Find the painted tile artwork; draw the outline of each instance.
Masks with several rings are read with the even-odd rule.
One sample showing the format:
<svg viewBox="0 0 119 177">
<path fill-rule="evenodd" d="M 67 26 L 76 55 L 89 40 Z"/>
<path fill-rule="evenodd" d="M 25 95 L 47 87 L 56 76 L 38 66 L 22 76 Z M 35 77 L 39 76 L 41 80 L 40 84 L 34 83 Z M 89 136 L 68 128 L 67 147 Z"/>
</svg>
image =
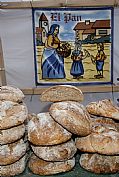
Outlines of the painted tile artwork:
<svg viewBox="0 0 119 177">
<path fill-rule="evenodd" d="M 45 84 L 43 85 L 54 84 L 72 84 L 76 85 L 85 84 L 99 84 L 112 83 L 112 75 L 113 53 L 113 9 L 110 7 L 106 8 L 61 8 L 53 9 L 55 8 L 39 9 L 33 9 L 33 21 L 34 43 L 35 69 L 36 85 Z"/>
</svg>

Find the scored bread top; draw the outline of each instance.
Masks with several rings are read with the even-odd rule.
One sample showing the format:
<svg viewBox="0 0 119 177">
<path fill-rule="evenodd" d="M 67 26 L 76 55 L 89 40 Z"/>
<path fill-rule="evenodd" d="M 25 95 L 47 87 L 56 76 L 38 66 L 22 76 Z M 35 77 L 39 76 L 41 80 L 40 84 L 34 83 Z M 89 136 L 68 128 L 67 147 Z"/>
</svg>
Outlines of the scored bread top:
<svg viewBox="0 0 119 177">
<path fill-rule="evenodd" d="M 50 115 L 48 111 L 47 113 L 40 113 L 36 116 L 34 115 L 30 121 L 28 123 L 28 137 L 29 141 L 35 145 L 52 145 L 59 144 L 65 142 L 71 138 L 72 134 L 69 132 L 56 122 L 53 119 Z"/>
<path fill-rule="evenodd" d="M 57 85 L 59 86 L 54 86 L 47 89 L 41 94 L 40 99 L 41 101 L 48 102 L 52 102 L 67 101 L 79 101 L 79 102 L 83 101 L 83 94 L 81 90 L 74 86 L 68 85 Z"/>
<path fill-rule="evenodd" d="M 72 133 L 82 136 L 86 136 L 86 135 L 90 134 L 91 130 L 90 123 L 90 116 L 89 114 L 83 105 L 77 102 L 73 101 L 63 101 L 65 102 L 60 102 L 54 103 L 52 104 L 49 110 L 50 114 L 53 118 L 54 120 L 60 124 L 65 128 Z"/>
</svg>

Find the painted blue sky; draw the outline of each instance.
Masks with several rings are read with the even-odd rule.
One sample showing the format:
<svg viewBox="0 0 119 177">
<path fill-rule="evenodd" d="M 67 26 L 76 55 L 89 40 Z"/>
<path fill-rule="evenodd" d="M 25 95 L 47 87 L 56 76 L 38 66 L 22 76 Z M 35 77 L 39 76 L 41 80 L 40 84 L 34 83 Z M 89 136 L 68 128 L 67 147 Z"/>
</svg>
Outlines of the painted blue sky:
<svg viewBox="0 0 119 177">
<path fill-rule="evenodd" d="M 74 41 L 75 39 L 75 31 L 73 29 L 78 22 L 85 22 L 85 20 L 90 20 L 90 22 L 94 22 L 96 20 L 107 19 L 111 19 L 111 9 L 98 9 L 100 8 L 92 9 L 74 9 L 74 11 L 73 8 L 71 9 L 66 8 L 68 9 L 60 9 L 62 10 L 57 9 L 49 11 L 50 10 L 44 10 L 39 9 L 35 10 L 34 15 L 35 26 L 38 27 L 39 25 L 39 18 L 43 12 L 45 14 L 49 22 L 49 28 L 53 23 L 58 24 L 60 25 L 59 36 L 60 40 L 65 41 Z M 75 21 L 69 20 L 66 24 L 66 16 L 67 16 L 67 19 L 69 19 L 69 15 L 67 15 L 64 14 L 71 14 L 71 17 L 75 15 L 77 17 L 74 19 L 78 19 L 80 21 Z M 60 20 L 59 22 L 57 19 L 56 17 L 54 22 L 51 18 L 52 15 L 52 13 L 58 13 Z M 81 20 L 80 18 L 81 16 Z"/>
</svg>

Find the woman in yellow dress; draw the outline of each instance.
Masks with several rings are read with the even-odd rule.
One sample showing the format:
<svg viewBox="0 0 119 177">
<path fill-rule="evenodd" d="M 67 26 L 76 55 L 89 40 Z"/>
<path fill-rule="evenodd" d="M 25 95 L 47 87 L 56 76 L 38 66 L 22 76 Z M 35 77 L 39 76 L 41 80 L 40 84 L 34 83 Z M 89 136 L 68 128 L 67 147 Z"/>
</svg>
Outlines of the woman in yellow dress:
<svg viewBox="0 0 119 177">
<path fill-rule="evenodd" d="M 59 25 L 57 24 L 53 24 L 52 26 L 51 24 L 50 30 L 47 35 L 47 38 L 45 42 L 45 47 L 43 52 L 42 61 L 43 61 L 41 69 L 42 69 L 42 78 L 45 79 L 49 78 L 52 79 L 61 79 L 65 78 L 64 63 L 64 58 L 58 54 L 56 50 L 60 45 L 60 41 L 58 37 L 59 31 Z"/>
</svg>

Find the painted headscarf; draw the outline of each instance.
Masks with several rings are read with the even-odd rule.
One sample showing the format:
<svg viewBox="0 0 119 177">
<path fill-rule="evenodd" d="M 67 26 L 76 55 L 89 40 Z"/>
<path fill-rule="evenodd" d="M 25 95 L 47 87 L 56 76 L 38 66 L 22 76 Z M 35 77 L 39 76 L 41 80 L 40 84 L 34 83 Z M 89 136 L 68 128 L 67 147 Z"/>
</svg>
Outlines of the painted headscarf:
<svg viewBox="0 0 119 177">
<path fill-rule="evenodd" d="M 61 27 L 57 24 L 52 24 L 54 25 L 51 25 L 49 32 L 48 31 L 47 36 L 52 35 L 53 35 L 56 28 L 58 27 L 58 34 L 59 32 L 59 27 Z"/>
</svg>

